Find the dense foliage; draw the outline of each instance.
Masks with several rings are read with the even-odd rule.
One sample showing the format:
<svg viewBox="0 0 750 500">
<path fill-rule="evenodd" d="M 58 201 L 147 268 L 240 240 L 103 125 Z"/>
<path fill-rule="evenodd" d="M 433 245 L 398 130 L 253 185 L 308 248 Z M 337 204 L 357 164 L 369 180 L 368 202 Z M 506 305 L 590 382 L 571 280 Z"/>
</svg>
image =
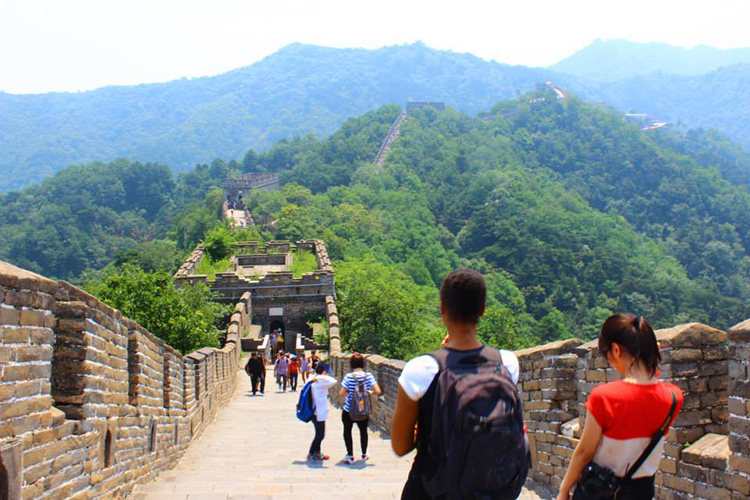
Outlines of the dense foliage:
<svg viewBox="0 0 750 500">
<path fill-rule="evenodd" d="M 6 235 L 2 254 L 15 263 L 58 277 L 72 276 L 89 267 L 98 269 L 111 260 L 149 270 L 165 270 L 202 240 L 210 249 L 205 263 L 214 272 L 221 270 L 232 242 L 243 239 L 283 239 L 322 238 L 326 243 L 336 269 L 342 337 L 345 347 L 406 358 L 437 346 L 444 333 L 438 311 L 438 286 L 447 272 L 460 266 L 476 268 L 486 276 L 489 290 L 487 311 L 479 326 L 479 335 L 490 344 L 514 349 L 570 336 L 592 338 L 608 314 L 623 310 L 646 315 L 657 328 L 694 320 L 725 328 L 750 315 L 750 193 L 750 157 L 715 133 L 697 131 L 684 135 L 662 132 L 646 134 L 614 112 L 570 98 L 558 101 L 553 94 L 536 93 L 501 103 L 479 117 L 429 108 L 410 112 L 383 168 L 370 163 L 400 108 L 389 105 L 346 122 L 333 136 L 321 141 L 310 135 L 281 141 L 264 153 L 247 152 L 241 161 L 215 161 L 172 179 L 164 167 L 117 162 L 71 169 L 39 186 L 2 197 L 0 207 Z M 70 219 L 69 228 L 38 216 L 65 201 L 70 212 L 105 212 L 149 222 L 151 231 L 116 248 L 99 249 L 100 260 L 82 258 L 51 237 L 49 252 L 28 257 L 20 235 L 31 228 L 86 234 L 88 219 Z M 259 227 L 232 233 L 220 224 L 221 183 L 230 173 L 257 170 L 279 171 L 283 185 L 279 191 L 254 191 L 245 201 Z M 125 180 L 124 165 L 135 165 L 145 175 L 162 172 L 163 183 L 141 187 L 152 195 L 113 201 L 108 194 Z M 112 236 L 112 226 L 104 226 L 81 241 L 94 246 Z M 77 203 L 71 177 L 82 177 L 85 204 Z M 104 277 L 136 273 L 112 268 L 104 271 Z M 110 207 L 114 202 L 130 208 L 119 214 Z M 77 266 L 68 269 L 61 255 Z M 46 191 L 60 196 L 39 198 Z M 108 282 L 117 290 L 119 280 Z"/>
<path fill-rule="evenodd" d="M 120 267 L 109 268 L 100 281 L 89 283 L 87 290 L 109 305 L 118 309 L 125 315 L 185 354 L 206 346 L 218 346 L 218 328 L 231 310 L 231 306 L 218 304 L 212 301 L 212 293 L 205 285 L 197 285 L 176 289 L 169 274 L 162 272 L 146 272 L 134 266 L 126 264 Z"/>
<path fill-rule="evenodd" d="M 158 164 L 143 164 L 126 160 L 116 160 L 106 164 L 96 163 L 68 168 L 42 183 L 17 192 L 0 195 L 0 258 L 47 276 L 77 282 L 86 271 L 101 269 L 113 260 L 117 263 L 131 262 L 146 270 L 174 271 L 187 251 L 204 238 L 207 231 L 218 225 L 222 193 L 217 188 L 228 174 L 239 169 L 238 164 L 215 161 L 210 165 L 202 165 L 176 179 L 168 168 Z"/>
<path fill-rule="evenodd" d="M 750 219 L 747 188 L 722 179 L 722 169 L 740 174 L 749 170 L 744 158 L 720 150 L 711 154 L 706 136 L 647 136 L 612 112 L 571 99 L 560 101 L 547 94 L 545 100 L 529 103 L 529 98 L 503 103 L 479 119 L 449 111 L 413 112 L 406 121 L 384 169 L 362 161 L 343 161 L 323 156 L 333 139 L 309 144 L 289 161 L 295 182 L 274 193 L 256 192 L 248 202 L 256 219 L 268 221 L 268 238 L 323 237 L 344 278 L 339 278 L 342 333 L 345 345 L 359 350 L 370 345 L 389 355 L 409 356 L 437 343 L 438 333 L 436 288 L 447 271 L 462 264 L 482 270 L 491 284 L 489 308 L 480 325 L 480 335 L 490 343 L 516 348 L 568 336 L 593 337 L 611 312 L 625 310 L 646 315 L 657 327 L 695 320 L 726 328 L 749 314 L 750 284 L 745 227 Z M 356 153 L 378 147 L 376 141 L 340 143 L 351 158 L 368 158 Z M 407 315 L 391 314 L 393 324 L 377 322 L 368 311 L 384 309 L 392 304 Z M 382 282 L 363 270 L 372 266 L 377 261 Z M 372 126 L 367 119 L 351 122 L 350 130 Z M 420 311 L 412 297 L 433 302 Z M 408 288 L 398 276 L 408 276 L 412 283 Z M 335 168 L 341 175 L 326 175 Z"/>
</svg>

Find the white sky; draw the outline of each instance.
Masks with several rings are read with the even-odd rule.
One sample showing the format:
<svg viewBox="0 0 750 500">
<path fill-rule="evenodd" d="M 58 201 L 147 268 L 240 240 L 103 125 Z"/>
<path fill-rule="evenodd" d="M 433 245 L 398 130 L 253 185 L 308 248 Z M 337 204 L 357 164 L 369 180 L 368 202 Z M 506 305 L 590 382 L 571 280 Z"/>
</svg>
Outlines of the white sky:
<svg viewBox="0 0 750 500">
<path fill-rule="evenodd" d="M 290 43 L 299 42 L 328 46 L 376 48 L 421 40 L 430 47 L 470 53 L 503 63 L 545 66 L 559 61 L 598 38 L 624 38 L 641 42 L 659 41 L 686 47 L 704 44 L 721 48 L 750 47 L 750 0 L 580 0 L 560 1 L 538 0 L 384 0 L 376 1 L 341 0 L 0 0 L 0 91 L 15 93 L 86 90 L 107 85 L 166 81 L 184 77 L 214 75 L 255 62 Z"/>
</svg>

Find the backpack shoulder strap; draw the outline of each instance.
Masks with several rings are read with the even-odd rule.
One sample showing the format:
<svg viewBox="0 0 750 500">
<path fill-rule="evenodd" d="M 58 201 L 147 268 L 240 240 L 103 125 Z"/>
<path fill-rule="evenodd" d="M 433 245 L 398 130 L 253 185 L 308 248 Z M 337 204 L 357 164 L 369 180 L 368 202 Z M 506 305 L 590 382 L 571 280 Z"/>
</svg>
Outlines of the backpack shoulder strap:
<svg viewBox="0 0 750 500">
<path fill-rule="evenodd" d="M 654 433 L 646 449 L 641 454 L 636 461 L 627 471 L 623 479 L 627 481 L 631 479 L 634 474 L 643 464 L 652 452 L 664 435 L 673 419 L 677 404 L 676 396 L 671 390 L 672 402 L 670 410 L 661 426 Z"/>
<path fill-rule="evenodd" d="M 502 358 L 502 354 L 500 350 L 489 346 L 485 346 L 480 353 L 480 355 L 489 361 L 505 365 Z"/>
<path fill-rule="evenodd" d="M 446 348 L 442 348 L 431 352 L 427 354 L 434 358 L 438 363 L 439 368 L 439 372 L 444 370 L 447 366 L 449 352 Z"/>
</svg>

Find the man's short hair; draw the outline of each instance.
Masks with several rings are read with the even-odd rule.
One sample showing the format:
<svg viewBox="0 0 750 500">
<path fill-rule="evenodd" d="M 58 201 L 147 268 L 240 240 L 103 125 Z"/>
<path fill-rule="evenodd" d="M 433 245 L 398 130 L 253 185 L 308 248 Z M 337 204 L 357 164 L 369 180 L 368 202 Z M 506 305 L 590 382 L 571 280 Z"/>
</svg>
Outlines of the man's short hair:
<svg viewBox="0 0 750 500">
<path fill-rule="evenodd" d="M 483 277 L 479 272 L 469 269 L 458 269 L 448 274 L 444 279 L 441 286 L 440 298 L 449 318 L 458 322 L 476 324 L 482 314 L 486 302 L 487 288 Z"/>
</svg>

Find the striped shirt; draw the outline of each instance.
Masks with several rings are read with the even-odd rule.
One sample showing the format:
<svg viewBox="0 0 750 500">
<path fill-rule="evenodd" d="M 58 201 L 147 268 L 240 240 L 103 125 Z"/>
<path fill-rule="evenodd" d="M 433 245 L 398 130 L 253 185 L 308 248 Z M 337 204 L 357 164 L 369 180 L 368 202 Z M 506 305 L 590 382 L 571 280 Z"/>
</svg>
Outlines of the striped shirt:
<svg viewBox="0 0 750 500">
<path fill-rule="evenodd" d="M 358 381 L 364 381 L 366 390 L 370 392 L 377 382 L 373 375 L 360 369 L 356 369 L 355 371 L 346 375 L 345 376 L 342 382 L 342 388 L 347 390 L 347 394 L 343 409 L 344 411 L 348 412 L 350 408 L 350 404 L 353 398 L 355 388 Z"/>
</svg>

